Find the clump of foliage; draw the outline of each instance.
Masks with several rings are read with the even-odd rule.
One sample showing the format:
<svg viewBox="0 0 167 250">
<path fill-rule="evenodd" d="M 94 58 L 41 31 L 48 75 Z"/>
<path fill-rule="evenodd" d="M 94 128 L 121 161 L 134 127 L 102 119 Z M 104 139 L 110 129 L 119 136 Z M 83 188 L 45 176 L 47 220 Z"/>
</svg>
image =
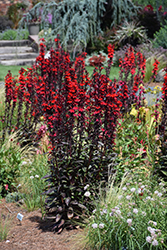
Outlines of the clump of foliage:
<svg viewBox="0 0 167 250">
<path fill-rule="evenodd" d="M 10 216 L 10 215 L 9 213 L 6 217 L 3 213 L 4 213 L 2 210 L 0 217 L 0 242 L 6 240 L 8 234 L 10 230 L 13 219 L 14 218 Z"/>
<path fill-rule="evenodd" d="M 23 194 L 22 194 L 18 192 L 11 192 L 13 193 L 8 193 L 5 198 L 6 202 L 8 203 L 17 202 L 23 198 Z"/>
<path fill-rule="evenodd" d="M 94 55 L 90 58 L 89 59 L 89 65 L 92 66 L 100 66 L 106 59 L 106 57 L 101 54 L 97 55 L 99 56 Z"/>
<path fill-rule="evenodd" d="M 114 185 L 114 181 L 108 184 L 107 191 L 101 188 L 99 199 L 95 201 L 96 206 L 95 210 L 91 214 L 87 228 L 87 237 L 86 248 L 91 249 L 110 249 L 121 250 L 119 249 L 146 250 L 157 249 L 162 250 L 167 247 L 167 241 L 166 237 L 167 233 L 167 222 L 166 220 L 167 212 L 165 208 L 167 204 L 165 185 L 162 181 L 159 185 L 154 180 L 146 179 L 143 181 L 134 175 L 129 178 L 123 178 L 120 185 Z"/>
<path fill-rule="evenodd" d="M 161 5 L 165 10 L 167 7 L 167 3 L 163 0 L 133 0 L 133 2 L 137 5 L 145 6 L 150 5 L 151 5 L 152 8 L 156 10 L 158 10 L 160 7 Z"/>
<path fill-rule="evenodd" d="M 27 5 L 25 3 L 21 2 L 16 2 L 18 3 L 13 3 L 8 7 L 7 14 L 8 18 L 11 20 L 14 25 L 13 27 L 14 29 L 17 28 L 18 24 L 18 23 L 22 17 L 22 16 L 25 11 L 27 7 Z"/>
<path fill-rule="evenodd" d="M 44 29 L 44 35 L 47 31 L 49 26 L 52 30 L 49 36 L 53 43 L 55 37 L 59 35 L 62 44 L 66 49 L 69 44 L 73 44 L 73 49 L 80 45 L 83 48 L 87 48 L 86 47 L 89 42 L 93 45 L 94 43 L 94 37 L 103 32 L 107 27 L 111 28 L 115 25 L 121 23 L 123 19 L 128 19 L 128 20 L 137 15 L 138 8 L 130 0 L 112 1 L 108 1 L 102 0 L 98 1 L 94 0 L 75 1 L 71 0 L 65 0 L 58 3 L 54 2 L 46 3 L 41 2 L 36 5 L 24 16 L 20 22 L 21 27 L 30 22 L 35 15 L 37 18 L 41 17 L 41 29 Z M 52 16 L 52 20 L 50 25 L 48 14 Z"/>
<path fill-rule="evenodd" d="M 160 28 L 160 30 L 154 34 L 155 41 L 154 39 L 153 43 L 153 46 L 157 48 L 158 47 L 164 47 L 162 48 L 167 49 L 167 21 L 166 21 L 164 26 Z"/>
<path fill-rule="evenodd" d="M 1 148 L 0 146 L 0 188 L 1 192 L 0 195 L 3 197 L 10 191 L 15 187 L 16 178 L 19 176 L 20 172 L 19 173 L 21 162 L 21 158 L 20 153 L 15 151 L 12 147 L 6 148 L 4 147 L 6 146 L 2 146 Z"/>
<path fill-rule="evenodd" d="M 110 42 L 114 43 L 116 47 L 121 47 L 127 44 L 129 44 L 133 46 L 135 46 L 144 42 L 147 42 L 148 40 L 146 33 L 146 30 L 141 26 L 138 25 L 140 24 L 133 21 L 134 22 L 129 22 L 125 21 L 117 30 L 115 34 L 111 36 L 109 42 Z"/>
<path fill-rule="evenodd" d="M 137 16 L 139 23 L 140 21 L 140 25 L 144 27 L 146 31 L 148 38 L 151 38 L 151 40 L 154 36 L 155 32 L 159 31 L 160 27 L 161 27 L 159 18 L 158 17 L 156 11 L 154 11 L 152 6 L 151 5 L 148 5 L 138 14 L 138 18 Z"/>
<path fill-rule="evenodd" d="M 27 29 L 21 29 L 17 30 L 9 29 L 7 30 L 2 33 L 0 33 L 0 40 L 21 40 L 28 39 L 29 33 Z"/>
<path fill-rule="evenodd" d="M 97 66 L 101 66 L 99 65 L 107 66 L 108 64 L 108 54 L 107 54 L 103 51 L 99 51 L 99 53 L 95 52 L 91 54 L 86 56 L 85 61 L 85 65 L 88 66 L 92 66 L 90 65 Z M 113 61 L 114 59 L 114 54 L 113 56 Z"/>
<path fill-rule="evenodd" d="M 7 29 L 11 29 L 13 26 L 13 22 L 10 20 L 9 19 L 7 16 L 0 16 L 0 32 L 1 32 Z"/>
<path fill-rule="evenodd" d="M 117 152 L 118 158 L 117 156 L 115 168 L 117 169 L 117 177 L 121 180 L 125 172 L 132 171 L 130 172 L 142 174 L 143 172 L 148 174 L 150 170 L 150 167 L 148 163 L 147 155 L 147 151 L 151 149 L 151 144 L 155 151 L 156 142 L 154 137 L 155 135 L 155 121 L 154 110 L 147 108 L 141 107 L 138 111 L 133 107 L 130 113 L 129 117 L 125 117 L 119 120 L 117 130 L 115 144 L 115 152 Z M 143 117 L 138 118 L 142 112 Z"/>
</svg>

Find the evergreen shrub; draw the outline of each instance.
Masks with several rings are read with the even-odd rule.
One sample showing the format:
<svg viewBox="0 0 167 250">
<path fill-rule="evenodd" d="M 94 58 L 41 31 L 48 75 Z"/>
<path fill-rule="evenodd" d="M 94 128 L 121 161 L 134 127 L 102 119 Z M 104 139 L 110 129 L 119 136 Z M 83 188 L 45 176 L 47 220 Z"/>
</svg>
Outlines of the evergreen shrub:
<svg viewBox="0 0 167 250">
<path fill-rule="evenodd" d="M 167 21 L 165 21 L 165 25 L 162 27 L 161 27 L 159 31 L 155 33 L 154 37 L 155 39 L 153 42 L 153 46 L 157 48 L 160 47 L 164 47 L 162 48 L 167 49 Z"/>
</svg>

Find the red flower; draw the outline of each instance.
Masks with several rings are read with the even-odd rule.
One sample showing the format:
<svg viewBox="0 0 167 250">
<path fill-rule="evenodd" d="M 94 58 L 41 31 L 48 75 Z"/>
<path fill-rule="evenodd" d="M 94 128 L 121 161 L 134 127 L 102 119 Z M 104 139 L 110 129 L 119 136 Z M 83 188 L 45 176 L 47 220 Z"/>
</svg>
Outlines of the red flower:
<svg viewBox="0 0 167 250">
<path fill-rule="evenodd" d="M 144 9 L 145 11 L 149 11 L 149 10 L 153 11 L 153 9 L 152 5 L 147 5 Z"/>
<path fill-rule="evenodd" d="M 158 11 L 161 11 L 162 7 L 162 5 L 160 5 L 158 9 Z"/>
<path fill-rule="evenodd" d="M 8 189 L 8 184 L 6 184 L 5 186 L 6 192 Z"/>
</svg>

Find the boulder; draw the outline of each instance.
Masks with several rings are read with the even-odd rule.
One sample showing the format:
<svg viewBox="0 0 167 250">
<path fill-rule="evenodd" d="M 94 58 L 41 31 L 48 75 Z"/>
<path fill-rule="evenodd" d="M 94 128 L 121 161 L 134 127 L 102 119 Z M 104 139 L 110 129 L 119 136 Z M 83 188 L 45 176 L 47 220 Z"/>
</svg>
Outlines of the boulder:
<svg viewBox="0 0 167 250">
<path fill-rule="evenodd" d="M 156 82 L 164 82 L 164 78 L 166 71 L 165 73 L 164 69 L 161 69 L 158 73 L 155 79 Z"/>
</svg>

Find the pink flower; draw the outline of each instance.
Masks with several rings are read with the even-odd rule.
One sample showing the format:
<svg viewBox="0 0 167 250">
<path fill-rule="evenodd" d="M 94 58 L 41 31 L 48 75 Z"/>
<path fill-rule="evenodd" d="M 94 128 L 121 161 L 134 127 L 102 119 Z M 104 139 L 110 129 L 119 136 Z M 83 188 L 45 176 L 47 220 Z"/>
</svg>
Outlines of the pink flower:
<svg viewBox="0 0 167 250">
<path fill-rule="evenodd" d="M 5 186 L 6 192 L 8 189 L 8 184 L 6 184 Z"/>
<path fill-rule="evenodd" d="M 132 219 L 127 219 L 128 226 L 131 226 L 132 224 Z"/>
<path fill-rule="evenodd" d="M 149 236 L 147 236 L 146 239 L 147 242 L 150 243 L 152 242 L 152 238 Z"/>
</svg>

